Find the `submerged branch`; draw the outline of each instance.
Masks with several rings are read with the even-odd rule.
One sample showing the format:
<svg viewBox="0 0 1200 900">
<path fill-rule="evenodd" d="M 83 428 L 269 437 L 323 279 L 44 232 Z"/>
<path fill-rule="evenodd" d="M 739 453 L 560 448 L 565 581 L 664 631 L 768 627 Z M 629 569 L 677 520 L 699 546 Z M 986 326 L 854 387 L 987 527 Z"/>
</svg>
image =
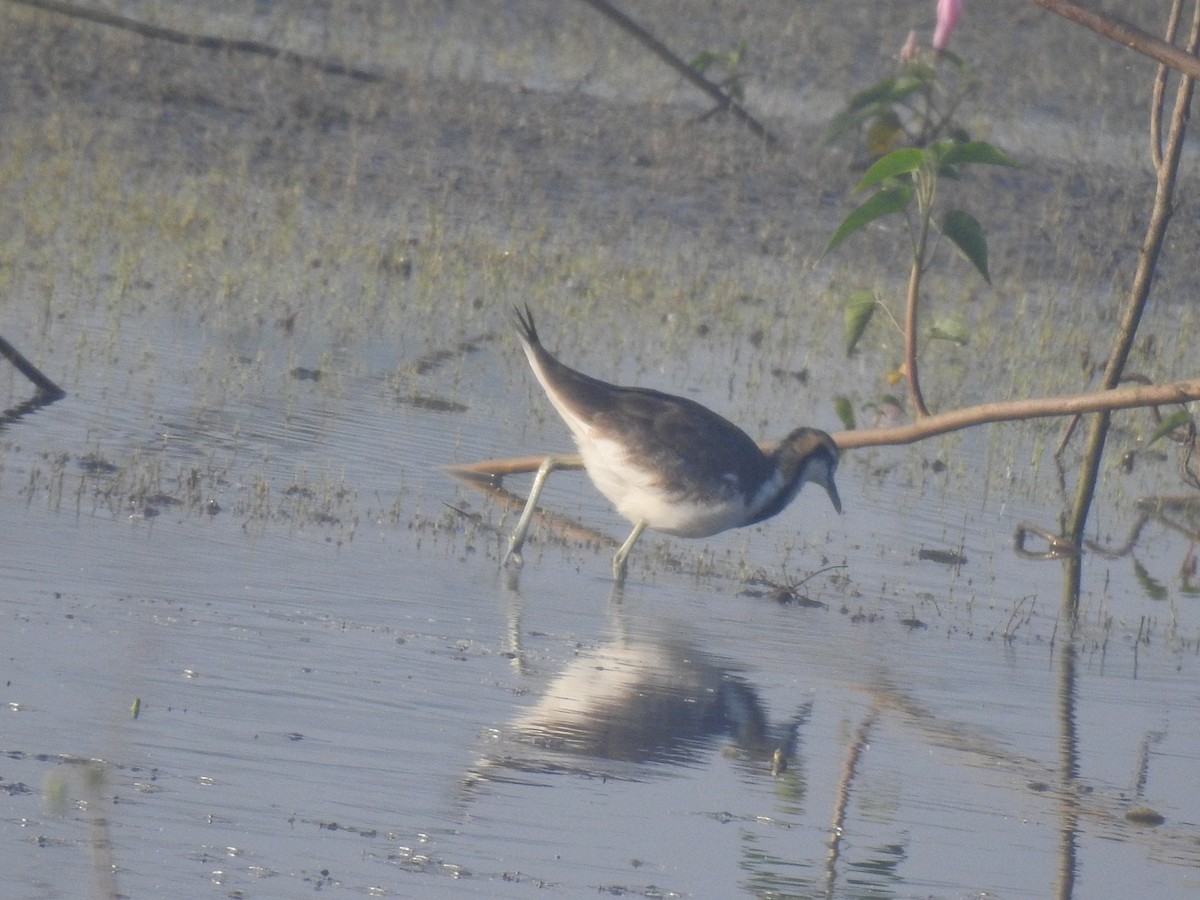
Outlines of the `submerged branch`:
<svg viewBox="0 0 1200 900">
<path fill-rule="evenodd" d="M 999 422 L 1156 406 L 1200 400 L 1200 378 L 1171 384 L 1145 385 L 1074 395 L 988 403 L 932 415 L 898 427 L 835 432 L 831 437 L 841 450 L 871 446 L 905 445 L 924 439 L 974 426 Z M 448 471 L 457 476 L 485 480 L 536 471 L 545 459 L 545 455 L 487 460 L 448 467 Z M 582 460 L 577 456 L 558 456 L 562 463 L 558 468 L 582 468 Z M 773 448 L 774 442 L 760 445 L 765 451 Z"/>
<path fill-rule="evenodd" d="M 35 366 L 4 338 L 0 337 L 0 354 L 5 358 L 27 378 L 37 389 L 37 399 L 46 403 L 61 399 L 66 396 L 65 392 Z"/>
<path fill-rule="evenodd" d="M 13 423 L 28 415 L 65 397 L 67 393 L 35 366 L 4 338 L 0 336 L 0 356 L 6 359 L 35 386 L 35 393 L 32 398 L 0 412 L 0 427 Z"/>
</svg>

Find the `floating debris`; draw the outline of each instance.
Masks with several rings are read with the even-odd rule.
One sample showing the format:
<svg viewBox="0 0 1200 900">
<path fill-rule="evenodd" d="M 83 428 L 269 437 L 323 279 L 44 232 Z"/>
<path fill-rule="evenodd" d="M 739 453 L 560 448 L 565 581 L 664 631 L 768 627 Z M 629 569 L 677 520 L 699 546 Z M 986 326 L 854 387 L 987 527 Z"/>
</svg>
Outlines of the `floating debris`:
<svg viewBox="0 0 1200 900">
<path fill-rule="evenodd" d="M 1125 819 L 1134 824 L 1144 825 L 1153 827 L 1163 824 L 1166 820 L 1164 816 L 1151 808 L 1142 806 L 1129 809 L 1125 814 Z"/>
<path fill-rule="evenodd" d="M 291 377 L 297 380 L 304 381 L 320 382 L 323 377 L 323 372 L 318 369 L 311 369 L 301 366 L 297 366 L 290 371 Z"/>
<path fill-rule="evenodd" d="M 949 566 L 961 566 L 967 563 L 967 558 L 959 552 L 926 548 L 921 548 L 918 554 L 918 558 L 922 560 L 926 560 Z"/>
</svg>

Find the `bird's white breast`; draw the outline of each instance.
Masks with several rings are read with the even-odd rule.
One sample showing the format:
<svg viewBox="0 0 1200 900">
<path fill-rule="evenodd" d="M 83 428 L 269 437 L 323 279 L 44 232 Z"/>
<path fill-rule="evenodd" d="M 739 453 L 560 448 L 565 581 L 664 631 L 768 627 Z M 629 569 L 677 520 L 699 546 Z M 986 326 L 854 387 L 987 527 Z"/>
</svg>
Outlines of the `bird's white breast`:
<svg viewBox="0 0 1200 900">
<path fill-rule="evenodd" d="M 580 451 L 590 478 L 598 490 L 613 503 L 622 516 L 635 523 L 644 521 L 653 530 L 686 537 L 704 537 L 743 524 L 747 518 L 747 507 L 742 498 L 731 491 L 729 499 L 703 503 L 689 500 L 662 488 L 654 475 L 630 460 L 620 443 L 591 435 L 589 439 L 579 441 Z"/>
</svg>

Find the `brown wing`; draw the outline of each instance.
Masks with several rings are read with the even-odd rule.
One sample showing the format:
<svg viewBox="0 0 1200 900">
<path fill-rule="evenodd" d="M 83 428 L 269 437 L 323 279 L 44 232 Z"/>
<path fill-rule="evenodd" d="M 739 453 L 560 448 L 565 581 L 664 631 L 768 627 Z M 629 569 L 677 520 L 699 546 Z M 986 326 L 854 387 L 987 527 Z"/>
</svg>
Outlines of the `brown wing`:
<svg viewBox="0 0 1200 900">
<path fill-rule="evenodd" d="M 752 494 L 770 473 L 770 463 L 752 439 L 742 429 L 695 401 L 649 389 L 618 386 L 593 378 L 562 364 L 541 344 L 529 307 L 515 310 L 514 322 L 527 349 L 535 354 L 547 385 L 574 416 L 604 436 L 624 443 L 631 454 L 645 458 L 647 467 L 661 473 L 660 484 L 668 490 L 696 499 L 725 494 L 734 489 Z"/>
<path fill-rule="evenodd" d="M 648 467 L 662 473 L 659 482 L 663 488 L 695 499 L 725 495 L 734 488 L 746 493 L 752 493 L 768 475 L 768 462 L 754 441 L 737 426 L 705 407 L 689 399 L 641 388 L 611 388 L 604 411 L 593 414 L 591 421 L 601 434 L 627 444 L 630 454 L 646 458 Z"/>
</svg>

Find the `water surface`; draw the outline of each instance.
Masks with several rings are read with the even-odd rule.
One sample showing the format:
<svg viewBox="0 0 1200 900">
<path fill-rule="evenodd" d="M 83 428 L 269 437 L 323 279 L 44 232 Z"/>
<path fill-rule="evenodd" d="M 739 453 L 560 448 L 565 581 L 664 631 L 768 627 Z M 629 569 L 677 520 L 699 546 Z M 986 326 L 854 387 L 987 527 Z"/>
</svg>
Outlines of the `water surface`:
<svg viewBox="0 0 1200 900">
<path fill-rule="evenodd" d="M 1138 498 L 1183 495 L 1173 446 L 1144 447 L 1149 417 L 1118 416 L 1112 459 L 1134 450 L 1132 471 L 1110 465 L 1093 521 L 1096 541 L 1126 554 L 1088 553 L 1078 621 L 1061 613 L 1061 564 L 1018 557 L 1012 535 L 1022 521 L 1053 528 L 1069 497 L 1050 458 L 1059 423 L 980 430 L 917 446 L 848 453 L 839 472 L 843 517 L 817 491 L 763 525 L 699 542 L 644 536 L 621 594 L 608 581 L 610 554 L 628 528 L 577 472 L 553 475 L 520 573 L 499 566 L 514 509 L 445 475 L 446 463 L 570 449 L 566 432 L 537 390 L 504 320 L 509 304 L 532 302 L 548 346 L 585 371 L 689 395 L 731 416 L 758 437 L 780 436 L 799 421 L 835 429 L 832 396 L 849 392 L 865 420 L 896 350 L 882 330 L 853 360 L 841 356 L 838 293 L 863 257 L 812 263 L 849 200 L 799 179 L 794 161 L 764 155 L 736 128 L 718 125 L 687 149 L 693 102 L 672 92 L 632 96 L 622 77 L 572 91 L 564 74 L 607 57 L 591 38 L 555 47 L 520 76 L 501 65 L 526 51 L 510 34 L 560 34 L 522 4 L 496 4 L 504 29 L 487 41 L 447 6 L 414 5 L 439 38 L 400 89 L 301 79 L 261 61 L 230 60 L 10 10 L 8 112 L 42 98 L 45 115 L 18 117 L 5 151 L 5 334 L 67 389 L 68 397 L 0 430 L 0 493 L 4 497 L 0 858 L 14 897 L 294 896 L 316 890 L 354 896 L 939 896 L 1185 896 L 1197 890 L 1198 623 L 1194 569 L 1195 513 L 1169 506 L 1142 523 Z M 1098 303 L 1128 236 L 1092 249 L 1100 265 L 1054 269 L 1090 236 L 1068 231 L 1051 251 L 1007 219 L 996 201 L 996 251 L 1011 282 L 962 304 L 980 339 L 970 348 L 932 347 L 929 388 L 938 406 L 1030 391 L 1080 390 L 1081 363 L 1103 356 L 1107 327 L 1066 328 Z M 1136 362 L 1163 378 L 1194 376 L 1194 311 L 1174 300 L 1185 266 L 1167 261 L 1162 300 Z M 1061 146 L 1004 184 L 1027 211 L 1045 194 L 1119 205 L 1129 197 L 1095 172 L 1064 188 Z M 374 38 L 385 64 L 407 51 L 407 32 L 378 8 Z M 341 32 L 305 6 L 292 37 L 330 41 Z M 957 300 L 970 274 L 950 259 L 930 289 Z M 771 124 L 807 135 L 798 86 Z M 680 30 L 715 40 L 730 27 L 716 19 Z M 30 389 L 5 370 L 4 395 L 19 403 Z M 762 38 L 770 75 L 787 68 Z M 867 278 L 886 287 L 896 275 L 882 266 Z"/>
</svg>

